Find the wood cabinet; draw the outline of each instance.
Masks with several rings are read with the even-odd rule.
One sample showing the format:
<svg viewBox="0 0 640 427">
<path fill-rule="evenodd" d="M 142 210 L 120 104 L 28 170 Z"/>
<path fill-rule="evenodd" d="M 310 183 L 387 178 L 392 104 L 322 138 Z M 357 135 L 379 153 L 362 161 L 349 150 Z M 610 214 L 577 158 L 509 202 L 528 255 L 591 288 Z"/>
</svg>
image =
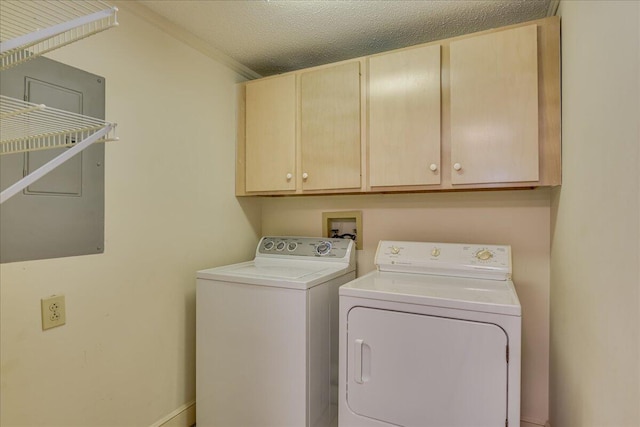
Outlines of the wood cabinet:
<svg viewBox="0 0 640 427">
<path fill-rule="evenodd" d="M 371 188 L 393 186 L 438 185 L 441 181 L 441 155 L 440 73 L 441 67 L 440 45 L 430 45 L 374 56 L 369 59 L 368 103 L 369 145 L 369 180 Z"/>
<path fill-rule="evenodd" d="M 454 38 L 240 84 L 236 185 L 236 195 L 268 195 L 440 191 L 552 186 L 561 184 L 560 97 L 560 21 L 556 16 L 517 25 Z"/>
<path fill-rule="evenodd" d="M 300 78 L 300 140 L 302 172 L 302 190 L 358 189 L 361 187 L 360 92 L 360 62 L 349 62 L 348 63 L 303 73 Z"/>
<path fill-rule="evenodd" d="M 246 160 L 245 183 L 247 192 L 277 191 L 296 190 L 296 153 L 295 149 L 296 133 L 296 81 L 294 75 L 284 75 L 278 77 L 250 82 L 246 86 L 246 115 L 245 156 Z"/>
<path fill-rule="evenodd" d="M 535 182 L 539 180 L 538 135 L 538 76 L 537 53 L 537 28 L 535 24 L 457 41 L 450 43 L 450 100 L 451 122 L 451 184 L 507 183 L 512 182 Z"/>
<path fill-rule="evenodd" d="M 240 85 L 238 139 L 236 169 L 236 194 L 241 195 L 293 194 L 327 192 L 358 191 L 362 190 L 361 163 L 361 102 L 360 61 L 352 61 L 338 65 L 251 81 Z"/>
</svg>

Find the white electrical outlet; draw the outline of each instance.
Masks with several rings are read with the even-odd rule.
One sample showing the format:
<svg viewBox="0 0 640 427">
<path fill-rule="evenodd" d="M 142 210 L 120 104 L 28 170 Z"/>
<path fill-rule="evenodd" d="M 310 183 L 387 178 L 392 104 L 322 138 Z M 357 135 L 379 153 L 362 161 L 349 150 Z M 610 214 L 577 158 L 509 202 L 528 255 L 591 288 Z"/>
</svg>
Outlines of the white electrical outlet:
<svg viewBox="0 0 640 427">
<path fill-rule="evenodd" d="M 42 329 L 45 330 L 66 324 L 65 295 L 51 295 L 53 296 L 41 299 L 42 323 Z"/>
</svg>

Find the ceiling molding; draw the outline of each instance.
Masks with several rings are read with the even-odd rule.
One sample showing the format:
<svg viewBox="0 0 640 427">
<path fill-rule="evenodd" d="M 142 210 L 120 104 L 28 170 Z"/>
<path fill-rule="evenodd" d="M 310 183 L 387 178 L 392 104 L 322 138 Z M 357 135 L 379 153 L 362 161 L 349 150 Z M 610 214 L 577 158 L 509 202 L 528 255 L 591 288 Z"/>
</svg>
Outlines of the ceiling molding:
<svg viewBox="0 0 640 427">
<path fill-rule="evenodd" d="M 191 47 L 203 54 L 223 64 L 248 79 L 254 79 L 262 77 L 261 75 L 247 67 L 215 48 L 205 41 L 153 11 L 145 6 L 134 1 L 124 1 L 112 1 L 111 3 L 119 8 L 130 12 L 161 29 L 161 30 Z"/>
<path fill-rule="evenodd" d="M 551 0 L 547 12 L 547 17 L 556 16 L 559 5 L 561 0 Z"/>
</svg>

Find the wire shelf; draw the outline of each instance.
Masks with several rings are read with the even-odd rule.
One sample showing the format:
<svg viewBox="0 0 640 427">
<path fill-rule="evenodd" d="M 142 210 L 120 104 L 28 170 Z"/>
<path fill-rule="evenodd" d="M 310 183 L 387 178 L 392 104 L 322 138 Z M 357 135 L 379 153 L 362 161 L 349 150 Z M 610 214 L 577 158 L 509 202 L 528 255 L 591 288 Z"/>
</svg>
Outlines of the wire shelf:
<svg viewBox="0 0 640 427">
<path fill-rule="evenodd" d="M 0 70 L 4 70 L 55 49 L 117 25 L 117 9 L 100 0 L 0 0 Z M 0 95 L 0 155 L 64 147 L 70 147 L 17 182 L 0 192 L 0 205 L 7 200 L 95 142 L 115 140 L 115 124 L 98 119 Z"/>
<path fill-rule="evenodd" d="M 118 25 L 117 18 L 117 9 L 100 0 L 18 0 L 1 0 L 0 5 L 0 70 L 4 70 L 55 49 Z"/>
<path fill-rule="evenodd" d="M 0 95 L 0 155 L 62 147 L 70 147 L 83 140 L 106 126 L 110 126 L 110 131 L 97 142 L 115 140 L 115 124 L 98 119 L 48 107 L 42 104 L 36 104 Z"/>
</svg>

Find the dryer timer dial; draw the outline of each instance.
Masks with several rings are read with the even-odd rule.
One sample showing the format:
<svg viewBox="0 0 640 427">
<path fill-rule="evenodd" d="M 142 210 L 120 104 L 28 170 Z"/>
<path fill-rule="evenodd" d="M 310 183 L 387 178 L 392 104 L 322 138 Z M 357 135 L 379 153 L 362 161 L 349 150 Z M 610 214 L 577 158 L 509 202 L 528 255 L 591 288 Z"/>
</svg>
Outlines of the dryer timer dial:
<svg viewBox="0 0 640 427">
<path fill-rule="evenodd" d="M 492 259 L 494 255 L 492 252 L 486 249 L 483 249 L 476 252 L 475 257 L 479 260 L 484 261 L 488 261 Z"/>
</svg>

